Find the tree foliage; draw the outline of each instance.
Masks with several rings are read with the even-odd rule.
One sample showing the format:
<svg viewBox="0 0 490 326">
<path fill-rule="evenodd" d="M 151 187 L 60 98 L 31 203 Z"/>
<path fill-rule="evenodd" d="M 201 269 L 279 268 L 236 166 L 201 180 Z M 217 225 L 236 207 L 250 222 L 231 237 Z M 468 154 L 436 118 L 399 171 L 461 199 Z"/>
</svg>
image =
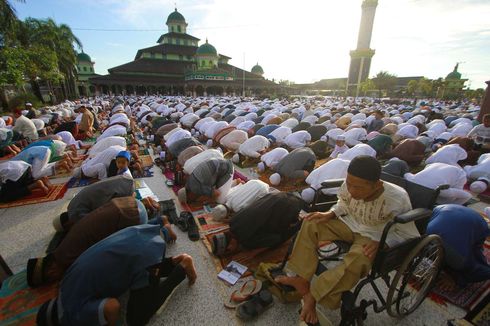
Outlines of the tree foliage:
<svg viewBox="0 0 490 326">
<path fill-rule="evenodd" d="M 379 90 L 380 94 L 384 91 L 388 93 L 394 89 L 397 83 L 397 76 L 393 74 L 391 74 L 385 71 L 380 71 L 372 80 L 377 90 Z"/>
</svg>

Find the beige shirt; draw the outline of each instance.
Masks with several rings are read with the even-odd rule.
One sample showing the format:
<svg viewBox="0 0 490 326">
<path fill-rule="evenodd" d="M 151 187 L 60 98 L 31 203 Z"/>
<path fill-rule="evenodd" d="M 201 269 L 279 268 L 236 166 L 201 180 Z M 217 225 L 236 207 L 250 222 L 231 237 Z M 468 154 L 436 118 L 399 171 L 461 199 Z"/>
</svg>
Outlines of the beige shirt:
<svg viewBox="0 0 490 326">
<path fill-rule="evenodd" d="M 349 194 L 345 183 L 340 187 L 338 195 L 338 202 L 331 209 L 340 220 L 342 221 L 354 232 L 370 238 L 379 242 L 385 225 L 396 216 L 412 209 L 409 197 L 404 189 L 391 183 L 383 182 L 384 190 L 380 197 L 372 201 L 356 200 Z M 420 236 L 415 224 L 412 222 L 405 224 L 395 224 L 391 229 L 386 241 L 389 247 L 408 239 Z"/>
</svg>

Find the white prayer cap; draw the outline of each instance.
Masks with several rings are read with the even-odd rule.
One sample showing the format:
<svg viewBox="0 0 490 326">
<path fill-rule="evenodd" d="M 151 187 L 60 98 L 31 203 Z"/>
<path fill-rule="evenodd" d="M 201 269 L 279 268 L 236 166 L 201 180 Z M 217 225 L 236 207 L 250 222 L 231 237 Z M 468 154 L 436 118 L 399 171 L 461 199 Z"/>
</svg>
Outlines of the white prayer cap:
<svg viewBox="0 0 490 326">
<path fill-rule="evenodd" d="M 165 160 L 166 154 L 166 152 L 165 151 L 161 151 L 159 154 L 159 156 L 161 160 Z"/>
<path fill-rule="evenodd" d="M 264 172 L 265 170 L 265 166 L 264 162 L 259 162 L 257 166 L 258 171 L 260 172 Z"/>
<path fill-rule="evenodd" d="M 212 147 L 213 143 L 213 141 L 214 140 L 210 139 L 206 142 L 206 146 L 208 147 Z"/>
<path fill-rule="evenodd" d="M 471 191 L 478 194 L 483 192 L 487 189 L 487 185 L 485 182 L 481 181 L 473 181 L 475 182 L 471 183 L 470 188 Z"/>
<path fill-rule="evenodd" d="M 336 140 L 341 141 L 345 141 L 345 136 L 344 135 L 340 135 L 338 136 L 337 136 Z"/>
<path fill-rule="evenodd" d="M 307 188 L 302 191 L 301 196 L 306 203 L 310 203 L 313 201 L 315 194 L 315 190 L 311 188 Z"/>
<path fill-rule="evenodd" d="M 29 102 L 24 105 L 28 106 L 32 106 L 32 103 L 29 103 Z"/>
<path fill-rule="evenodd" d="M 232 160 L 233 163 L 239 163 L 240 159 L 240 158 L 238 153 L 237 153 L 233 155 Z"/>
<path fill-rule="evenodd" d="M 324 135 L 320 137 L 320 140 L 323 141 L 327 141 L 327 136 Z"/>
<path fill-rule="evenodd" d="M 221 205 L 218 205 L 211 210 L 211 213 L 213 220 L 218 221 L 218 222 L 221 221 L 226 218 L 227 214 L 227 210 L 225 206 L 220 204 Z"/>
<path fill-rule="evenodd" d="M 31 120 L 34 124 L 36 128 L 37 131 L 42 130 L 44 128 L 45 124 L 43 120 L 39 119 L 31 119 Z"/>
<path fill-rule="evenodd" d="M 271 175 L 269 179 L 270 183 L 274 186 L 280 185 L 279 184 L 281 181 L 281 177 L 279 173 L 275 173 Z"/>
<path fill-rule="evenodd" d="M 185 187 L 184 187 L 180 189 L 179 188 L 178 194 L 178 198 L 181 203 L 187 203 L 187 196 Z"/>
</svg>

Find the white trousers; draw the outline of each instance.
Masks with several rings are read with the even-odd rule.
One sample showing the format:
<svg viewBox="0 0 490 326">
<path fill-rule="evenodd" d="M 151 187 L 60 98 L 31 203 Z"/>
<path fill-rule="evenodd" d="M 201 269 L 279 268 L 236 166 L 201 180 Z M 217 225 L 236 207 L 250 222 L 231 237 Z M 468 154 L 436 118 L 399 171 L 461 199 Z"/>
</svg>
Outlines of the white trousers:
<svg viewBox="0 0 490 326">
<path fill-rule="evenodd" d="M 220 193 L 216 201 L 220 204 L 224 204 L 226 202 L 226 198 L 232 186 L 233 179 L 233 175 L 232 175 L 227 182 L 217 189 Z"/>
</svg>

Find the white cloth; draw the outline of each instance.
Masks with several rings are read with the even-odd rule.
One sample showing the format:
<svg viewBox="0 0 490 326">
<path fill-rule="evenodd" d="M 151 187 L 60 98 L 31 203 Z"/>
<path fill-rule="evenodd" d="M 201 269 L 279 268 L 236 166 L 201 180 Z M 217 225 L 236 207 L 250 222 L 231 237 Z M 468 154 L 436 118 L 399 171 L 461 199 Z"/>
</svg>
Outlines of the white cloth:
<svg viewBox="0 0 490 326">
<path fill-rule="evenodd" d="M 199 120 L 199 116 L 193 113 L 187 113 L 187 114 L 183 116 L 180 120 L 180 123 L 184 126 L 188 128 L 192 127 L 192 126 L 195 122 Z"/>
<path fill-rule="evenodd" d="M 367 133 L 366 129 L 362 128 L 354 128 L 345 132 L 343 135 L 345 138 L 345 143 L 349 146 L 351 147 L 361 143 L 361 141 L 366 140 Z"/>
<path fill-rule="evenodd" d="M 71 133 L 72 132 L 66 131 L 62 131 L 56 134 L 56 135 L 60 137 L 61 137 L 62 141 L 68 145 L 74 145 L 78 150 L 80 147 L 80 141 L 75 140 L 75 139 Z"/>
<path fill-rule="evenodd" d="M 242 130 L 234 130 L 229 133 L 220 139 L 220 144 L 227 149 L 234 152 L 238 150 L 239 146 L 248 139 L 248 133 Z"/>
<path fill-rule="evenodd" d="M 29 138 L 31 141 L 36 140 L 39 138 L 35 124 L 29 119 L 28 118 L 24 116 L 20 116 L 20 117 L 16 119 L 15 124 L 12 130 L 18 132 L 25 137 Z"/>
<path fill-rule="evenodd" d="M 183 130 L 182 128 L 178 127 L 176 128 L 175 128 L 170 131 L 163 136 L 164 140 L 166 141 L 172 137 L 172 135 Z"/>
<path fill-rule="evenodd" d="M 441 191 L 437 201 L 438 204 L 463 204 L 471 198 L 471 194 L 463 190 L 463 188 L 467 181 L 466 173 L 462 168 L 444 163 L 434 163 L 428 165 L 421 171 L 416 174 L 406 173 L 404 178 L 410 181 L 435 190 L 438 186 L 445 185 L 449 185 L 449 189 Z"/>
<path fill-rule="evenodd" d="M 418 127 L 415 126 L 410 124 L 408 124 L 404 126 L 400 128 L 399 128 L 395 135 L 405 138 L 413 139 L 417 137 L 419 131 Z"/>
<path fill-rule="evenodd" d="M 473 128 L 472 124 L 470 123 L 462 122 L 457 124 L 453 127 L 453 128 L 449 130 L 454 136 L 466 137 Z"/>
<path fill-rule="evenodd" d="M 248 120 L 246 121 L 245 121 L 236 126 L 236 128 L 240 130 L 247 131 L 251 129 L 255 126 L 255 122 Z"/>
<path fill-rule="evenodd" d="M 266 166 L 270 168 L 274 168 L 285 156 L 289 154 L 288 150 L 285 150 L 287 149 L 281 147 L 277 147 L 261 156 L 261 160 Z"/>
<path fill-rule="evenodd" d="M 89 157 L 93 157 L 97 154 L 103 151 L 111 146 L 115 146 L 116 145 L 126 148 L 126 141 L 124 137 L 116 136 L 111 136 L 100 140 L 96 142 L 88 151 Z"/>
<path fill-rule="evenodd" d="M 288 127 L 292 129 L 298 125 L 299 123 L 297 119 L 293 118 L 290 118 L 280 124 L 280 126 Z"/>
<path fill-rule="evenodd" d="M 315 189 L 319 189 L 321 187 L 321 183 L 329 180 L 336 179 L 345 179 L 347 176 L 347 169 L 351 161 L 337 158 L 329 161 L 317 168 L 312 171 L 308 176 L 305 181 L 311 187 Z M 323 191 L 324 194 L 336 194 L 339 188 L 330 188 Z"/>
<path fill-rule="evenodd" d="M 255 201 L 266 195 L 269 191 L 269 185 L 259 180 L 250 180 L 244 184 L 240 184 L 236 186 L 231 188 L 226 197 L 225 205 L 233 211 L 237 212 L 253 203 Z"/>
<path fill-rule="evenodd" d="M 334 159 L 336 158 L 341 154 L 345 153 L 349 148 L 348 146 L 344 144 L 344 145 L 340 147 L 341 146 L 335 145 L 334 149 L 329 157 Z"/>
<path fill-rule="evenodd" d="M 231 127 L 232 126 L 235 126 L 236 127 L 243 122 L 247 121 L 247 119 L 243 116 L 239 116 L 235 118 L 230 122 Z"/>
<path fill-rule="evenodd" d="M 190 175 L 199 164 L 214 158 L 223 158 L 223 154 L 219 150 L 213 149 L 208 149 L 192 157 L 185 162 L 183 169 L 186 174 Z"/>
<path fill-rule="evenodd" d="M 426 160 L 426 164 L 439 163 L 444 163 L 456 166 L 459 166 L 457 161 L 463 160 L 467 158 L 467 152 L 457 144 L 453 144 L 449 145 L 445 145 L 440 148 Z"/>
<path fill-rule="evenodd" d="M 85 176 L 90 177 L 96 177 L 99 179 L 103 179 L 107 177 L 107 169 L 112 161 L 117 155 L 121 151 L 126 150 L 126 147 L 115 145 L 109 147 L 95 155 L 95 156 L 84 161 L 81 166 L 81 169 Z"/>
<path fill-rule="evenodd" d="M 223 129 L 229 126 L 227 122 L 225 121 L 220 121 L 215 123 L 211 126 L 205 131 L 205 136 L 209 138 L 209 139 L 213 139 L 218 132 Z"/>
<path fill-rule="evenodd" d="M 302 131 L 297 131 L 293 133 L 286 137 L 284 141 L 286 145 L 293 149 L 301 148 L 306 146 L 311 140 L 311 134 L 304 130 L 300 130 Z"/>
<path fill-rule="evenodd" d="M 490 154 L 485 154 L 480 157 L 480 158 L 477 165 L 473 166 L 466 166 L 464 167 L 464 171 L 465 171 L 469 180 L 476 180 L 482 178 L 487 179 L 490 183 Z"/>
<path fill-rule="evenodd" d="M 270 146 L 270 142 L 265 136 L 255 135 L 244 142 L 238 147 L 238 152 L 246 157 L 257 158 L 261 156 L 261 152 L 265 150 Z"/>
<path fill-rule="evenodd" d="M 287 137 L 292 134 L 292 129 L 289 127 L 283 126 L 279 126 L 281 127 L 277 128 L 268 135 L 274 137 L 276 144 L 280 145 L 284 144 L 286 137 Z"/>
<path fill-rule="evenodd" d="M 358 144 L 351 148 L 345 152 L 339 155 L 338 154 L 338 158 L 342 158 L 341 159 L 350 161 L 356 157 L 362 155 L 368 155 L 374 157 L 376 157 L 376 151 L 370 146 L 366 144 Z"/>
<path fill-rule="evenodd" d="M 205 124 L 211 121 L 214 121 L 214 119 L 210 117 L 206 117 L 196 122 L 195 126 L 194 124 L 194 129 L 201 131 L 201 127 Z"/>
<path fill-rule="evenodd" d="M 183 129 L 181 129 L 171 135 L 166 142 L 166 144 L 167 148 L 168 148 L 177 141 L 186 138 L 192 138 L 190 131 Z"/>
<path fill-rule="evenodd" d="M 5 161 L 0 164 L 0 179 L 1 183 L 5 183 L 7 180 L 16 181 L 24 174 L 27 169 L 31 167 L 31 165 L 21 160 L 17 160 L 15 161 Z"/>
<path fill-rule="evenodd" d="M 47 150 L 44 157 L 42 158 L 35 158 L 32 163 L 32 177 L 35 179 L 39 179 L 44 177 L 51 176 L 55 174 L 55 163 L 49 163 L 49 162 L 51 155 L 51 151 L 52 150 L 48 149 Z"/>
<path fill-rule="evenodd" d="M 233 179 L 233 177 L 230 177 L 221 187 L 217 188 L 217 191 L 219 191 L 219 195 L 216 200 L 216 202 L 220 204 L 224 204 L 226 201 L 228 195 L 232 187 Z"/>
<path fill-rule="evenodd" d="M 109 127 L 97 138 L 97 142 L 105 138 L 113 136 L 123 136 L 127 135 L 127 130 L 124 126 L 118 125 L 114 125 Z"/>
</svg>

